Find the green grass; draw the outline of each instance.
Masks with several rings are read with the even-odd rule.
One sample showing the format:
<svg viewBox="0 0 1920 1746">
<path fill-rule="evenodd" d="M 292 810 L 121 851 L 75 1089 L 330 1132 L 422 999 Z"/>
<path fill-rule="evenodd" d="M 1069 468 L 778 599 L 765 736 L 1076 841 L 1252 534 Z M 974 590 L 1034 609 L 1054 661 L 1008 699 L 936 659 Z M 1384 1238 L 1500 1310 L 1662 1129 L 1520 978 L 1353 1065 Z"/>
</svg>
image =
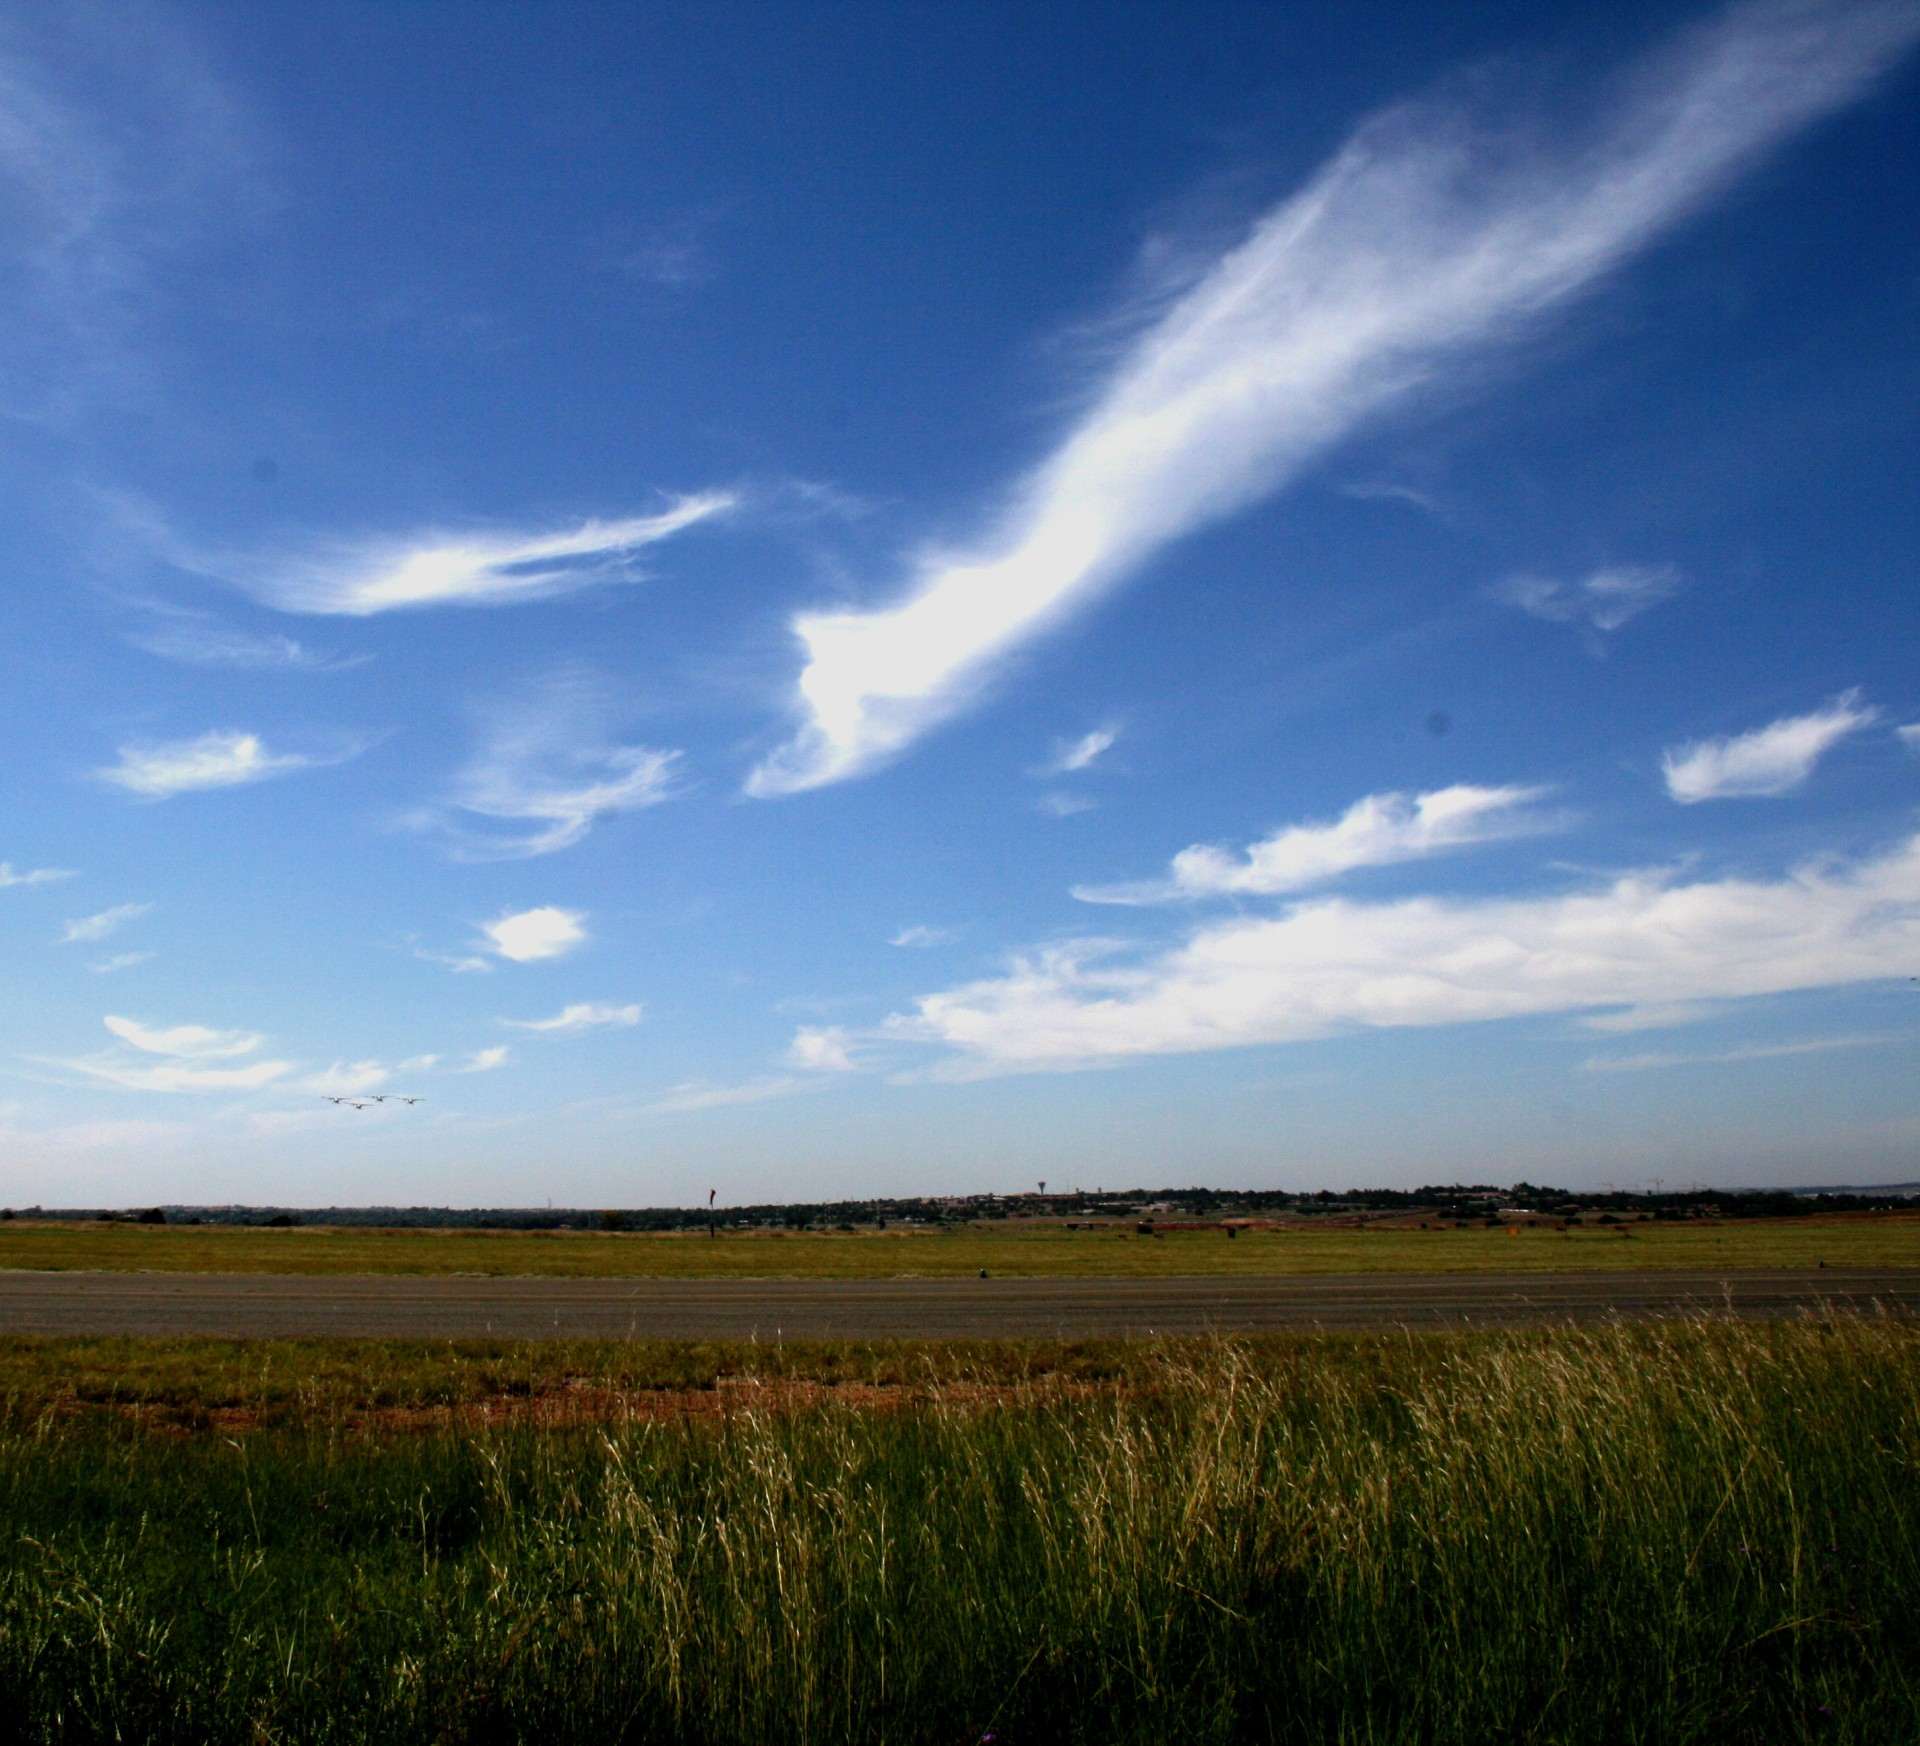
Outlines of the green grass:
<svg viewBox="0 0 1920 1746">
<path fill-rule="evenodd" d="M 1001 1276 L 1133 1276 L 1533 1271 L 1602 1269 L 1839 1266 L 1920 1266 L 1920 1215 L 1898 1214 L 1779 1220 L 1643 1223 L 1630 1227 L 1409 1229 L 1297 1228 L 1246 1231 L 1233 1240 L 1208 1227 L 1146 1236 L 1128 1227 L 1067 1231 L 1058 1224 L 1020 1221 L 939 1231 L 733 1235 L 554 1233 L 449 1230 L 289 1229 L 12 1223 L 0 1225 L 0 1269 L 381 1274 L 841 1278 L 967 1276 L 984 1267 Z"/>
<path fill-rule="evenodd" d="M 1037 1354 L 976 1352 L 970 1363 L 1013 1384 L 986 1399 L 948 1379 L 913 1407 L 880 1413 L 833 1405 L 577 1426 L 350 1433 L 329 1403 L 245 1435 L 152 1433 L 113 1415 L 47 1413 L 20 1395 L 0 1434 L 0 1733 L 11 1739 L 180 1741 L 1141 1742 L 1887 1742 L 1920 1738 L 1920 1333 L 1891 1321 L 1840 1321 L 1406 1337 L 1323 1337 L 1134 1351 L 1116 1388 L 1090 1393 L 1018 1381 Z M 17 1374 L 57 1366 L 70 1347 L 19 1346 Z M 384 1369 L 423 1375 L 426 1348 L 393 1348 Z M 820 1365 L 900 1362 L 900 1352 L 840 1350 Z M 664 1348 L 649 1363 L 678 1383 L 701 1370 Z"/>
</svg>

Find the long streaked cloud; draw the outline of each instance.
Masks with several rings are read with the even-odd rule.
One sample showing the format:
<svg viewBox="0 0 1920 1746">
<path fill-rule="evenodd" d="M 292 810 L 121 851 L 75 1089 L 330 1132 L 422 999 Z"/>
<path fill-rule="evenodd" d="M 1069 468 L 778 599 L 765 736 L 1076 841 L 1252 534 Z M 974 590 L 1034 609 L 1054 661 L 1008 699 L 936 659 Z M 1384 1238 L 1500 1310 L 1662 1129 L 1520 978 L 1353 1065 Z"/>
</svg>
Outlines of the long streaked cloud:
<svg viewBox="0 0 1920 1746">
<path fill-rule="evenodd" d="M 1031 772 L 1035 777 L 1050 778 L 1083 772 L 1090 768 L 1116 744 L 1120 736 L 1120 729 L 1115 726 L 1092 730 L 1074 739 L 1057 742 L 1049 758 Z"/>
<path fill-rule="evenodd" d="M 86 917 L 69 920 L 64 926 L 59 943 L 95 943 L 107 939 L 127 923 L 151 913 L 155 906 L 151 903 L 129 903 L 116 906 Z"/>
<path fill-rule="evenodd" d="M 1166 879 L 1144 883 L 1074 887 L 1074 897 L 1092 903 L 1135 905 L 1220 896 L 1272 895 L 1300 890 L 1355 870 L 1416 860 L 1453 849 L 1536 833 L 1555 822 L 1530 809 L 1546 792 L 1538 787 L 1456 785 L 1411 796 L 1393 791 L 1364 797 L 1335 822 L 1288 826 L 1236 853 L 1214 845 L 1195 845 L 1174 856 Z"/>
<path fill-rule="evenodd" d="M 118 1015 L 107 1015 L 103 1021 L 106 1029 L 123 1042 L 145 1053 L 184 1059 L 230 1058 L 255 1052 L 264 1040 L 260 1034 L 229 1030 L 219 1030 L 192 1024 L 157 1027 Z"/>
<path fill-rule="evenodd" d="M 1006 655 L 1178 538 L 1271 492 L 1357 428 L 1461 360 L 1515 334 L 1653 241 L 1757 157 L 1809 122 L 1857 97 L 1920 34 L 1920 11 L 1908 0 L 1776 0 L 1737 7 L 1683 34 L 1646 62 L 1593 114 L 1549 138 L 1481 124 L 1458 107 L 1430 102 L 1377 116 L 1301 191 L 1268 213 L 1133 342 L 1062 445 L 1022 482 L 975 540 L 921 556 L 901 602 L 881 610 L 806 612 L 793 625 L 806 657 L 796 699 L 798 731 L 751 774 L 748 791 L 765 797 L 808 789 L 870 771 L 971 701 Z"/>
<path fill-rule="evenodd" d="M 609 1027 L 632 1027 L 642 1022 L 643 1010 L 638 1002 L 619 1005 L 596 1002 L 580 1002 L 567 1005 L 562 1011 L 548 1018 L 528 1021 L 502 1018 L 499 1022 L 512 1028 L 548 1035 L 572 1035 Z"/>
<path fill-rule="evenodd" d="M 1680 880 L 1659 870 L 1631 873 L 1600 887 L 1553 895 L 1479 900 L 1414 899 L 1374 904 L 1333 899 L 1299 903 L 1274 916 L 1221 921 L 1196 928 L 1177 947 L 1138 953 L 1110 942 L 1068 942 L 1021 961 L 1007 974 L 926 996 L 883 1028 L 894 1039 L 943 1046 L 950 1054 L 937 1072 L 949 1077 L 1096 1066 L 1136 1057 L 1298 1041 L 1364 1029 L 1462 1024 L 1553 1013 L 1676 1007 L 1920 975 L 1920 835 L 1875 859 L 1810 865 L 1778 879 Z"/>
<path fill-rule="evenodd" d="M 570 530 L 548 534 L 422 535 L 252 569 L 232 561 L 195 560 L 191 566 L 228 577 L 278 609 L 295 613 L 364 617 L 385 612 L 448 606 L 503 605 L 553 597 L 604 583 L 635 579 L 634 557 L 642 550 L 733 507 L 738 499 L 729 492 L 710 491 L 678 497 L 659 513 L 609 520 L 589 520 Z"/>
<path fill-rule="evenodd" d="M 15 869 L 11 863 L 0 861 L 0 889 L 32 886 L 59 881 L 76 876 L 75 870 L 55 868 L 40 868 L 21 871 Z"/>
<path fill-rule="evenodd" d="M 341 762 L 357 753 L 357 749 L 325 756 L 271 752 L 256 733 L 214 730 L 190 740 L 125 746 L 119 749 L 119 763 L 96 771 L 100 779 L 147 799 L 162 800 L 184 792 L 247 785 L 323 765 Z"/>
<path fill-rule="evenodd" d="M 1671 749 L 1663 755 L 1662 766 L 1667 792 L 1682 805 L 1722 798 L 1772 797 L 1790 793 L 1803 786 L 1822 757 L 1841 741 L 1878 720 L 1878 709 L 1862 704 L 1858 691 L 1849 691 L 1812 713 L 1781 719 L 1745 734 L 1704 740 Z"/>
<path fill-rule="evenodd" d="M 1770 1045 L 1752 1045 L 1717 1052 L 1688 1054 L 1649 1052 L 1626 1056 L 1596 1056 L 1581 1063 L 1584 1071 L 1600 1073 L 1648 1071 L 1690 1066 L 1738 1064 L 1858 1048 L 1883 1046 L 1905 1040 L 1890 1035 L 1856 1035 L 1813 1039 Z"/>
<path fill-rule="evenodd" d="M 164 620 L 152 629 L 128 634 L 127 640 L 135 647 L 161 658 L 196 667 L 245 671 L 300 670 L 329 673 L 365 663 L 368 655 L 345 657 L 320 653 L 285 635 L 248 632 L 198 614 L 172 609 L 163 609 Z"/>
<path fill-rule="evenodd" d="M 542 684 L 532 698 L 491 712 L 484 720 L 479 750 L 455 778 L 447 804 L 410 814 L 407 825 L 442 837 L 455 858 L 474 861 L 525 859 L 563 850 L 579 842 L 599 820 L 657 805 L 675 795 L 680 752 L 612 742 L 607 731 L 613 707 L 605 687 L 586 674 L 569 673 Z"/>
</svg>

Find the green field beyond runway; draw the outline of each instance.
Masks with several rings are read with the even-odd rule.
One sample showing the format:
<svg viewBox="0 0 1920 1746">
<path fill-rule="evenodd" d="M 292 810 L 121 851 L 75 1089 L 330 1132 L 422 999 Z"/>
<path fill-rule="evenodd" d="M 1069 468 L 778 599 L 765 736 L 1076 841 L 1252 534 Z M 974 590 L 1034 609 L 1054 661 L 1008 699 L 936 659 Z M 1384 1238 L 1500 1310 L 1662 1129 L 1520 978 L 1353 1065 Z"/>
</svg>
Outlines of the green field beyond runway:
<svg viewBox="0 0 1920 1746">
<path fill-rule="evenodd" d="M 867 1279 L 960 1277 L 986 1270 L 995 1277 L 1147 1277 L 1386 1273 L 1495 1273 L 1582 1270 L 1920 1266 L 1920 1214 L 1896 1213 L 1740 1221 L 1701 1220 L 1560 1228 L 1543 1225 L 1425 1229 L 1397 1227 L 1244 1229 L 1231 1239 L 1220 1226 L 1165 1226 L 1148 1236 L 1129 1224 L 1076 1229 L 1041 1222 L 844 1233 L 729 1232 L 722 1235 L 426 1229 L 198 1227 L 13 1221 L 0 1226 L 0 1269 L 330 1274 L 513 1275 L 566 1277 Z"/>
</svg>

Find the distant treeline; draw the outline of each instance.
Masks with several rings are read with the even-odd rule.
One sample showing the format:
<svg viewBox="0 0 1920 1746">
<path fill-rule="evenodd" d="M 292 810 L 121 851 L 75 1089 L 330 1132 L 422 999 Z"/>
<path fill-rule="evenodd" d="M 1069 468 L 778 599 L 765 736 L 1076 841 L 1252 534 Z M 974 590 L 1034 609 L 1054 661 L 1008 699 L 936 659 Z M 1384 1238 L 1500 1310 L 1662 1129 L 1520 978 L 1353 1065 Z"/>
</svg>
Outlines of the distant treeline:
<svg viewBox="0 0 1920 1746">
<path fill-rule="evenodd" d="M 1683 1188 L 1674 1190 L 1580 1192 L 1523 1182 L 1510 1185 L 1430 1185 L 1410 1190 L 1383 1189 L 1301 1192 L 1199 1188 L 868 1199 L 736 1206 L 596 1209 L 560 1208 L 161 1206 L 139 1209 L 4 1209 L 0 1218 L 284 1227 L 301 1224 L 396 1228 L 486 1228 L 534 1231 L 595 1229 L 641 1231 L 842 1228 L 953 1224 L 1038 1217 L 1212 1220 L 1398 1213 L 1453 1220 L 1482 1220 L 1514 1213 L 1563 1217 L 1579 1214 L 1665 1219 L 1794 1217 L 1814 1212 L 1870 1211 L 1912 1207 L 1920 1197 L 1920 1182 L 1832 1190 Z"/>
</svg>

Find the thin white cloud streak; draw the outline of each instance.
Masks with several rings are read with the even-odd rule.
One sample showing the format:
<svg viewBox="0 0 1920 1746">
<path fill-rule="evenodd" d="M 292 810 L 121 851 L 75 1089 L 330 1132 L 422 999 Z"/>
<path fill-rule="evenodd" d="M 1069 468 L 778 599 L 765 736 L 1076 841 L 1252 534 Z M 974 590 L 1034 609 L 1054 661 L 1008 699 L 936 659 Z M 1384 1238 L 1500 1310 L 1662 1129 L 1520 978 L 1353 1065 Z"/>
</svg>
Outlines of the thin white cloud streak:
<svg viewBox="0 0 1920 1746">
<path fill-rule="evenodd" d="M 1530 574 L 1508 577 L 1491 590 L 1494 598 L 1543 621 L 1581 624 L 1599 633 L 1611 633 L 1680 592 L 1686 581 L 1677 566 L 1670 565 L 1619 565 L 1600 568 L 1575 583 Z"/>
<path fill-rule="evenodd" d="M 142 1052 L 184 1059 L 208 1059 L 229 1058 L 255 1052 L 265 1039 L 258 1033 L 218 1030 L 192 1024 L 167 1027 L 153 1027 L 122 1016 L 108 1015 L 103 1020 L 105 1027 L 117 1038 Z"/>
<path fill-rule="evenodd" d="M 1590 1058 L 1581 1064 L 1584 1071 L 1600 1073 L 1642 1071 L 1701 1065 L 1719 1065 L 1771 1060 L 1848 1049 L 1883 1046 L 1901 1041 L 1899 1037 L 1866 1035 L 1807 1040 L 1784 1044 L 1751 1046 L 1713 1053 L 1683 1054 L 1653 1052 L 1627 1056 Z"/>
<path fill-rule="evenodd" d="M 600 819 L 656 805 L 673 797 L 680 752 L 609 743 L 603 730 L 610 706 L 602 687 L 581 675 L 564 675 L 544 685 L 532 703 L 496 712 L 486 724 L 479 752 L 455 780 L 448 806 L 415 815 L 410 824 L 445 836 L 455 858 L 473 861 L 527 859 L 562 850 L 579 842 Z M 474 820 L 508 829 L 474 828 Z"/>
<path fill-rule="evenodd" d="M 639 1003 L 631 1003 L 617 1006 L 605 1003 L 582 1002 L 568 1005 L 560 1013 L 545 1019 L 529 1021 L 501 1019 L 500 1024 L 535 1033 L 554 1035 L 571 1035 L 608 1027 L 632 1027 L 642 1022 L 643 1010 Z"/>
<path fill-rule="evenodd" d="M 462 1073 L 478 1073 L 496 1070 L 506 1065 L 510 1058 L 508 1046 L 498 1045 L 475 1052 L 458 1071 Z"/>
<path fill-rule="evenodd" d="M 0 889 L 32 886 L 59 881 L 76 876 L 73 869 L 44 868 L 16 871 L 10 862 L 0 862 Z"/>
<path fill-rule="evenodd" d="M 1098 761 L 1118 740 L 1121 731 L 1116 728 L 1104 728 L 1090 731 L 1074 740 L 1057 744 L 1053 755 L 1032 773 L 1041 777 L 1053 777 L 1085 771 Z"/>
<path fill-rule="evenodd" d="M 390 1080 L 392 1072 L 378 1061 L 367 1060 L 356 1062 L 336 1062 L 301 1082 L 304 1089 L 321 1096 L 349 1096 L 376 1090 Z"/>
<path fill-rule="evenodd" d="M 923 997 L 883 1027 L 895 1039 L 946 1046 L 953 1053 L 937 1072 L 946 1077 L 1095 1066 L 1138 1057 L 1307 1040 L 1362 1029 L 1462 1024 L 1538 1015 L 1741 999 L 1920 974 L 1920 836 L 1882 856 L 1849 865 L 1825 861 L 1772 881 L 1729 878 L 1682 883 L 1659 870 L 1630 873 L 1601 888 L 1540 897 L 1454 901 L 1425 897 L 1375 905 L 1332 899 L 1300 903 L 1273 917 L 1238 918 L 1197 927 L 1182 944 L 1129 963 L 1114 942 L 1070 942 L 1019 962 L 1009 974 Z"/>
<path fill-rule="evenodd" d="M 185 1093 L 259 1089 L 273 1083 L 291 1070 L 291 1062 L 270 1060 L 251 1063 L 244 1067 L 212 1068 L 172 1062 L 151 1066 L 108 1057 L 95 1057 L 89 1059 L 60 1061 L 52 1064 L 130 1089 L 166 1093 Z"/>
<path fill-rule="evenodd" d="M 488 943 L 487 949 L 502 958 L 519 964 L 556 958 L 578 947 L 586 938 L 583 914 L 552 906 L 543 906 L 506 914 L 481 926 Z"/>
<path fill-rule="evenodd" d="M 748 792 L 767 797 L 816 787 L 870 771 L 972 700 L 1003 657 L 1178 538 L 1269 493 L 1358 427 L 1468 354 L 1525 331 L 1530 319 L 1592 285 L 1797 129 L 1857 97 L 1920 33 L 1913 0 L 1867 0 L 1844 6 L 1785 0 L 1737 7 L 1684 34 L 1646 62 L 1589 126 L 1519 143 L 1443 105 L 1401 107 L 1373 120 L 1300 192 L 1270 212 L 1133 343 L 1083 419 L 979 538 L 961 550 L 927 552 L 902 602 L 882 610 L 805 613 L 793 625 L 807 657 L 797 688 L 798 732 L 750 775 Z"/>
<path fill-rule="evenodd" d="M 955 937 L 955 929 L 915 924 L 900 929 L 888 940 L 890 945 L 897 948 L 924 949 L 937 947 L 951 942 Z"/>
<path fill-rule="evenodd" d="M 1034 804 L 1033 810 L 1043 816 L 1061 819 L 1078 816 L 1097 809 L 1099 804 L 1093 797 L 1066 791 L 1054 791 L 1040 797 Z"/>
<path fill-rule="evenodd" d="M 148 799 L 164 799 L 186 792 L 251 784 L 320 765 L 344 761 L 353 752 L 322 758 L 305 755 L 271 753 L 255 733 L 213 731 L 190 740 L 119 748 L 119 764 L 95 772 L 103 780 Z"/>
<path fill-rule="evenodd" d="M 641 1106 L 643 1114 L 689 1113 L 756 1103 L 810 1089 L 822 1082 L 816 1079 L 784 1075 L 766 1077 L 731 1086 L 689 1084 L 673 1088 L 660 1098 Z"/>
<path fill-rule="evenodd" d="M 1822 757 L 1842 740 L 1874 723 L 1879 710 L 1861 704 L 1858 691 L 1849 691 L 1811 714 L 1780 719 L 1765 727 L 1741 735 L 1703 740 L 1666 751 L 1661 764 L 1669 797 L 1684 805 L 1722 798 L 1772 797 L 1790 793 L 1803 786 Z"/>
<path fill-rule="evenodd" d="M 1899 726 L 1896 730 L 1896 735 L 1909 750 L 1920 752 L 1920 723 Z"/>
<path fill-rule="evenodd" d="M 155 906 L 151 903 L 130 903 L 117 906 L 87 917 L 69 920 L 64 927 L 59 943 L 95 943 L 105 940 L 127 923 L 151 913 Z"/>
<path fill-rule="evenodd" d="M 118 954 L 111 958 L 90 964 L 89 970 L 97 974 L 111 974 L 149 960 L 156 955 L 151 951 L 136 951 Z"/>
<path fill-rule="evenodd" d="M 545 535 L 429 536 L 342 552 L 312 561 L 280 563 L 270 574 L 232 578 L 280 610 L 297 613 L 364 617 L 384 612 L 448 606 L 504 605 L 554 597 L 604 583 L 636 579 L 632 559 L 637 552 L 734 507 L 737 499 L 728 492 L 712 491 L 679 497 L 658 514 L 609 520 L 590 520 L 570 531 Z M 195 563 L 194 567 L 232 573 L 237 566 Z"/>
<path fill-rule="evenodd" d="M 1364 797 L 1333 823 L 1293 825 L 1255 843 L 1242 856 L 1213 845 L 1194 845 L 1173 857 L 1168 878 L 1150 883 L 1074 887 L 1074 897 L 1089 903 L 1136 905 L 1223 896 L 1268 895 L 1293 892 L 1358 869 L 1408 862 L 1453 849 L 1534 834 L 1553 827 L 1555 821 L 1526 810 L 1546 792 L 1538 787 L 1456 785 L 1411 796 L 1393 791 Z"/>
<path fill-rule="evenodd" d="M 246 671 L 295 670 L 330 672 L 362 664 L 371 656 L 339 657 L 321 654 L 285 635 L 252 633 L 187 615 L 174 615 L 174 620 L 153 631 L 131 634 L 126 639 L 141 651 L 189 666 Z"/>
</svg>

